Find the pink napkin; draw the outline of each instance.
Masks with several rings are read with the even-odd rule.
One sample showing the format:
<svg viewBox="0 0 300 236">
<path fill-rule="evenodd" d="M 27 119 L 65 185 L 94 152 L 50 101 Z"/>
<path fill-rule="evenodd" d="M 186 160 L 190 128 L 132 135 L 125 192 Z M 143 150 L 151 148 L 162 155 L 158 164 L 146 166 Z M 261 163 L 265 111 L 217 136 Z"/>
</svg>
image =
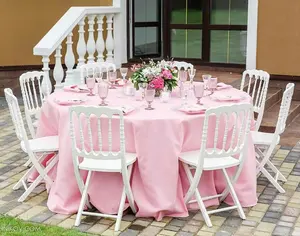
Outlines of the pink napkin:
<svg viewBox="0 0 300 236">
<path fill-rule="evenodd" d="M 217 90 L 228 89 L 228 88 L 232 88 L 232 86 L 231 85 L 220 82 L 220 83 L 217 84 Z"/>
<path fill-rule="evenodd" d="M 206 109 L 204 106 L 200 105 L 187 105 L 182 107 L 181 108 L 180 106 L 179 111 L 185 112 L 187 114 L 200 114 L 205 113 Z"/>
<path fill-rule="evenodd" d="M 72 92 L 76 92 L 78 93 L 80 92 L 85 93 L 90 91 L 87 89 L 79 88 L 78 85 L 70 85 L 72 86 L 68 86 L 64 87 L 64 91 Z"/>
</svg>

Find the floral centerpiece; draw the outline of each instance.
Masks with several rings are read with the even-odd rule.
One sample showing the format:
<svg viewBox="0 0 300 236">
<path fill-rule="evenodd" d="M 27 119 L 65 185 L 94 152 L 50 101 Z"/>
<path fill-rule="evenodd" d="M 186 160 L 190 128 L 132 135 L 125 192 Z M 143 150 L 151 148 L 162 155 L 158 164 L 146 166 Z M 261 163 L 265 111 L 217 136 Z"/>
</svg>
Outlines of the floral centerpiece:
<svg viewBox="0 0 300 236">
<path fill-rule="evenodd" d="M 156 95 L 157 97 L 164 88 L 171 91 L 177 86 L 177 70 L 172 67 L 172 61 L 165 61 L 163 60 L 156 63 L 152 59 L 149 63 L 143 62 L 137 65 L 133 65 L 131 69 L 133 71 L 133 75 L 131 76 L 131 80 L 135 88 L 139 89 L 140 84 L 146 84 L 152 88 L 156 89 Z"/>
</svg>

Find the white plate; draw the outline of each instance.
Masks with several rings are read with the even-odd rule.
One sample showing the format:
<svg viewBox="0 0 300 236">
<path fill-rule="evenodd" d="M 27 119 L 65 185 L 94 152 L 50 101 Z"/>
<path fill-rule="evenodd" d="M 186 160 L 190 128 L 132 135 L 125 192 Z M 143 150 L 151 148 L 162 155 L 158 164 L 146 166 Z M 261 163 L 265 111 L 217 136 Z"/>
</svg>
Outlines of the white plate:
<svg viewBox="0 0 300 236">
<path fill-rule="evenodd" d="M 202 105 L 198 105 L 197 104 L 193 105 L 187 105 L 179 107 L 178 110 L 186 113 L 187 114 L 200 114 L 205 113 L 206 109 L 206 107 Z"/>
</svg>

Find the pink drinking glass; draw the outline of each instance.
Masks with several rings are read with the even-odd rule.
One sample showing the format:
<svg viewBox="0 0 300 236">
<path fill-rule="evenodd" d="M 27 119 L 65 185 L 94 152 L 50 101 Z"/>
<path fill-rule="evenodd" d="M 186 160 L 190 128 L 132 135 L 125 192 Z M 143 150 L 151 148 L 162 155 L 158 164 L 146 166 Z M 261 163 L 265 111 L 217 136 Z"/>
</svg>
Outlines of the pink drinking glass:
<svg viewBox="0 0 300 236">
<path fill-rule="evenodd" d="M 154 110 L 154 109 L 151 105 L 154 99 L 155 95 L 155 89 L 151 88 L 147 88 L 145 92 L 145 100 L 147 101 L 148 105 L 145 109 L 148 110 Z"/>
<path fill-rule="evenodd" d="M 204 84 L 204 88 L 207 89 L 208 89 L 208 85 L 209 81 L 212 76 L 208 74 L 206 75 L 202 75 L 202 77 Z"/>
<path fill-rule="evenodd" d="M 218 81 L 218 80 L 215 76 L 213 79 L 213 77 L 209 79 L 208 85 L 209 89 L 212 93 L 216 90 Z"/>
<path fill-rule="evenodd" d="M 202 96 L 203 98 L 204 92 L 204 83 L 197 83 L 195 84 L 194 85 L 194 94 L 197 99 L 197 104 L 202 105 L 201 100 Z"/>
<path fill-rule="evenodd" d="M 105 102 L 106 97 L 107 99 L 108 91 L 108 87 L 109 87 L 107 83 L 105 82 L 100 82 L 98 85 L 98 94 L 101 100 L 101 103 L 98 105 L 102 106 L 106 106 L 107 104 Z"/>
<path fill-rule="evenodd" d="M 95 79 L 96 78 L 92 77 L 87 76 L 86 79 L 86 85 L 90 92 L 87 96 L 95 96 L 95 94 L 93 94 L 93 90 L 95 86 Z"/>
<path fill-rule="evenodd" d="M 108 73 L 108 77 L 109 81 L 111 84 L 112 85 L 108 88 L 112 89 L 116 89 L 115 84 L 117 77 L 117 72 L 115 71 L 109 71 Z"/>
</svg>

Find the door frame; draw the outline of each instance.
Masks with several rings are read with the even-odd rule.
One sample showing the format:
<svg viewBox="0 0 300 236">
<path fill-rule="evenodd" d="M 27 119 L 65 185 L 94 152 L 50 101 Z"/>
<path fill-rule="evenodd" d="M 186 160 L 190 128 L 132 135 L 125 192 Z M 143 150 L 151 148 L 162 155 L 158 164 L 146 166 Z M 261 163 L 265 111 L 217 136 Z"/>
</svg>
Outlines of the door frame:
<svg viewBox="0 0 300 236">
<path fill-rule="evenodd" d="M 258 0 L 248 0 L 248 9 L 247 30 L 247 34 L 246 57 L 246 69 L 256 69 L 257 59 L 257 40 L 258 18 Z M 128 59 L 133 58 L 133 36 L 132 32 L 133 28 L 132 23 L 132 0 L 127 0 L 127 46 L 128 50 L 127 51 L 127 55 Z M 167 54 L 166 42 L 170 42 L 170 33 L 166 33 L 170 30 L 168 26 L 170 24 L 166 24 L 164 19 L 162 19 L 163 25 L 162 30 L 163 40 L 163 48 L 162 52 L 163 56 Z M 164 6 L 163 13 L 163 18 L 170 19 L 170 12 Z M 210 63 L 211 65 L 215 63 Z"/>
</svg>

